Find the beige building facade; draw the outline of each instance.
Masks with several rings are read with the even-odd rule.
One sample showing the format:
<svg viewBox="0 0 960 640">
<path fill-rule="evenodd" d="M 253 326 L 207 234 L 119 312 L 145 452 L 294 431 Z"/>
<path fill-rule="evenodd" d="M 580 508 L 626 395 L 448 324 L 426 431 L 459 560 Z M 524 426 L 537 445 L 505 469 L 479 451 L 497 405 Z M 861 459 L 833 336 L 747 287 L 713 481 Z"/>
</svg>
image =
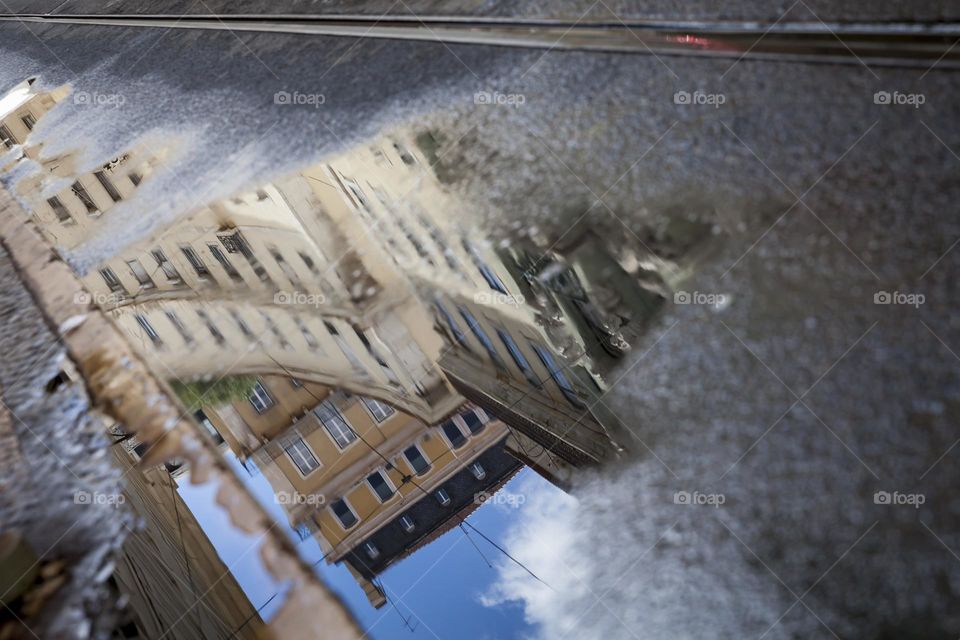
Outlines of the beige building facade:
<svg viewBox="0 0 960 640">
<path fill-rule="evenodd" d="M 426 499 L 457 472 L 476 464 L 476 458 L 509 435 L 508 428 L 479 408 L 467 405 L 459 408 L 436 424 L 429 424 L 376 399 L 279 376 L 260 377 L 251 397 L 224 407 L 207 407 L 202 411 L 232 449 L 271 482 L 277 502 L 285 508 L 292 525 L 315 537 L 329 562 L 340 562 L 349 552 L 363 548 L 366 540 L 420 500 Z M 384 593 L 354 572 L 375 606 L 385 604 Z"/>
</svg>

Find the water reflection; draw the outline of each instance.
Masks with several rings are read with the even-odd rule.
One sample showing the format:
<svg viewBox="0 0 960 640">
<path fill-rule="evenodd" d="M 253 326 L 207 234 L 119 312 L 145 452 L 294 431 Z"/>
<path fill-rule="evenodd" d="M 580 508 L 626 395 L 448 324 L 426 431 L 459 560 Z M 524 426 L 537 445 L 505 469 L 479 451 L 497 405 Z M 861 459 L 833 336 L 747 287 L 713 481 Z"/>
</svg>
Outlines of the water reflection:
<svg viewBox="0 0 960 640">
<path fill-rule="evenodd" d="M 129 245 L 82 276 L 87 290 L 73 300 L 79 314 L 92 304 L 106 311 L 145 357 L 158 377 L 168 380 L 220 452 L 238 458 L 247 474 L 267 480 L 291 530 L 302 540 L 315 539 L 327 563 L 342 564 L 377 609 L 389 602 L 380 574 L 456 527 L 505 552 L 467 517 L 488 502 L 504 500 L 497 492 L 525 466 L 560 488 L 570 487 L 576 470 L 624 457 L 632 444 L 623 424 L 600 402 L 611 371 L 656 314 L 664 298 L 663 286 L 641 287 L 586 228 L 573 230 L 561 243 L 549 243 L 532 229 L 514 242 L 492 242 L 471 225 L 470 204 L 448 191 L 432 167 L 436 150 L 429 137 L 397 129 L 280 179 L 182 213 L 171 225 Z M 118 634 L 189 637 L 244 637 L 257 632 L 262 616 L 215 550 L 216 531 L 203 530 L 177 489 L 189 472 L 188 458 L 173 444 L 152 444 L 114 424 L 114 458 L 129 480 L 124 494 L 147 527 L 129 539 L 113 579 L 130 603 Z M 143 144 L 82 175 L 71 172 L 69 157 L 49 158 L 29 143 L 30 131 L 70 90 L 38 92 L 26 81 L 3 99 L 2 134 L 9 171 L 32 161 L 15 186 L 50 243 L 64 252 L 80 247 L 95 229 L 109 228 L 112 207 L 135 198 L 139 187 L 164 167 L 163 154 Z M 200 607 L 181 614 L 192 592 L 209 593 Z M 174 588 L 159 575 L 174 575 Z"/>
<path fill-rule="evenodd" d="M 232 34 L 172 36 L 114 28 L 85 32 L 118 36 L 81 47 L 49 26 L 39 33 L 83 73 L 76 79 L 49 72 L 100 99 L 125 98 L 125 109 L 81 104 L 79 93 L 28 82 L 3 101 L 13 109 L 4 177 L 64 256 L 82 269 L 88 289 L 70 308 L 91 316 L 91 302 L 106 310 L 162 378 L 173 384 L 215 447 L 277 518 L 273 524 L 347 601 L 374 637 L 454 637 L 518 637 L 525 617 L 540 637 L 956 637 L 960 571 L 955 467 L 958 405 L 955 222 L 957 122 L 950 72 L 821 65 L 696 60 L 452 46 L 325 39 L 244 37 L 255 56 Z M 229 522 L 197 476 L 196 449 L 108 421 L 96 428 L 116 431 L 124 470 L 136 459 L 160 489 L 175 487 L 204 533 L 180 543 L 183 503 L 131 497 L 124 513 L 155 508 L 156 520 L 128 561 L 151 571 L 114 581 L 130 594 L 129 621 L 152 617 L 174 637 L 213 623 L 212 638 L 277 620 L 279 603 L 294 601 L 301 584 L 245 564 L 263 556 L 237 530 L 258 523 L 256 512 Z M 73 484 L 26 433 L 44 472 L 31 477 L 34 496 Z M 49 55 L 27 30 L 3 29 L 35 60 Z M 90 446 L 86 430 L 55 431 L 49 447 Z M 183 559 L 203 556 L 215 574 L 229 568 L 243 594 Z M 276 100 L 294 92 L 329 97 L 323 109 Z M 102 508 L 103 530 L 117 547 L 129 534 Z M 877 100 L 897 93 L 927 96 L 921 109 Z M 66 528 L 28 538 L 40 554 Z M 33 510 L 73 523 L 74 506 Z M 36 386 L 83 391 L 55 380 L 56 366 Z M 196 599 L 209 590 L 222 625 Z M 319 636 L 350 636 L 310 626 L 311 616 L 298 627 Z M 715 91 L 713 106 L 679 99 Z M 143 136 L 151 126 L 163 127 L 163 140 Z M 156 549 L 163 562 L 134 554 Z M 20 345 L 1 332 L 10 353 Z"/>
</svg>

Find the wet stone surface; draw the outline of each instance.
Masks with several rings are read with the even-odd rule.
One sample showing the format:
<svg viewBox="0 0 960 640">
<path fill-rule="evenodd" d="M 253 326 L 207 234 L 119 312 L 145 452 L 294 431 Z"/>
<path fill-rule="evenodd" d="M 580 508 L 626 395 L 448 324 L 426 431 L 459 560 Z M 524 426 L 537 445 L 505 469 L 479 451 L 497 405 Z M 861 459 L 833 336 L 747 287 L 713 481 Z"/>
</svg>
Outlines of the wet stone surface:
<svg viewBox="0 0 960 640">
<path fill-rule="evenodd" d="M 53 241 L 164 378 L 197 384 L 232 373 L 260 379 L 261 388 L 204 410 L 247 481 L 305 541 L 319 540 L 312 561 L 349 563 L 362 606 L 399 602 L 380 569 L 426 557 L 461 524 L 452 516 L 432 530 L 399 519 L 408 501 L 432 500 L 430 514 L 449 508 L 474 522 L 495 508 L 429 484 L 444 455 L 458 462 L 447 489 L 469 487 L 522 505 L 500 523 L 491 579 L 463 598 L 492 617 L 509 611 L 516 623 L 503 637 L 583 638 L 760 637 L 951 638 L 960 633 L 960 504 L 957 497 L 960 326 L 956 316 L 960 129 L 956 74 L 939 70 L 654 57 L 328 38 L 40 27 L 0 24 L 0 90 L 37 76 L 32 92 L 66 91 L 29 136 L 27 158 L 6 154 L 4 183 L 47 224 Z M 29 465 L 7 471 L 15 488 L 40 475 L 61 479 L 9 502 L 14 523 L 43 547 L 84 554 L 88 575 L 121 533 L 119 520 L 85 510 L 75 535 L 57 541 L 72 512 L 47 513 L 86 481 L 107 492 L 115 484 L 78 384 L 42 391 L 63 358 L 11 272 L 5 271 L 0 383 Z M 86 224 L 79 242 L 47 200 L 106 170 L 125 190 L 105 210 L 70 211 Z M 503 447 L 529 468 L 499 484 L 468 465 L 492 432 L 515 438 Z M 946 14 L 949 6 L 871 7 L 873 18 Z M 423 423 L 392 434 L 380 424 L 390 408 Z M 471 402 L 490 414 L 484 437 L 467 422 Z M 884 94 L 924 97 L 922 105 L 884 103 Z M 437 561 L 439 585 L 462 568 Z M 282 93 L 315 97 L 301 105 L 276 99 Z M 381 637 L 407 637 L 397 620 Z M 364 546 L 389 534 L 397 545 Z M 415 617 L 439 625 L 430 607 Z M 525 404 L 547 387 L 549 401 Z M 109 262 L 119 282 L 97 271 Z"/>
</svg>

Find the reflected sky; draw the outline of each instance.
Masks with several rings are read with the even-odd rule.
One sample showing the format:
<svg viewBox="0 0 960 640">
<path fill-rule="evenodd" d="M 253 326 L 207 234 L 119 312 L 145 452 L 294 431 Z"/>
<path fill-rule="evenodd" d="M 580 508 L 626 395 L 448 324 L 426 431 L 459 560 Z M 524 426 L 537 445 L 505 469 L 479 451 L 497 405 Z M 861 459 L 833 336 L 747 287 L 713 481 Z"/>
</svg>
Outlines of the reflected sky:
<svg viewBox="0 0 960 640">
<path fill-rule="evenodd" d="M 396 605 L 380 610 L 373 610 L 361 590 L 343 567 L 322 562 L 323 552 L 312 538 L 301 540 L 293 529 L 286 529 L 303 557 L 349 606 L 370 638 L 446 638 L 460 634 L 479 639 L 518 637 L 533 633 L 536 629 L 526 621 L 522 604 L 497 600 L 502 589 L 498 582 L 504 562 L 498 551 L 481 540 L 472 543 L 460 530 L 437 541 L 382 576 L 389 595 Z M 282 591 L 249 556 L 251 539 L 241 534 L 226 523 L 218 508 L 213 505 L 209 486 L 181 484 L 178 490 L 249 597 L 258 607 L 263 618 L 269 622 L 282 601 Z M 501 545 L 506 544 L 507 533 L 530 503 L 516 505 L 489 503 L 474 513 L 470 520 Z M 564 494 L 532 472 L 526 470 L 503 487 L 503 492 L 527 496 L 536 501 L 560 501 Z M 258 474 L 252 475 L 229 453 L 227 459 L 252 492 L 280 523 L 286 520 L 286 513 L 274 498 L 274 489 Z"/>
</svg>

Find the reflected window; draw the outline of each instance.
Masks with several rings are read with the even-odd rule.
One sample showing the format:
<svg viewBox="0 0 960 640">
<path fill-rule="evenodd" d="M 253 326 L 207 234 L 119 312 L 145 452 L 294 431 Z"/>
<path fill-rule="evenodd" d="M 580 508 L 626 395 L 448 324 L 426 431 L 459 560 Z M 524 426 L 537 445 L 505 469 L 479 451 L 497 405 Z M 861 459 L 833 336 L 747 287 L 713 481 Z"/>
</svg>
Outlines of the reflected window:
<svg viewBox="0 0 960 640">
<path fill-rule="evenodd" d="M 297 468 L 301 475 L 306 476 L 321 466 L 313 452 L 302 438 L 299 436 L 283 448 Z"/>
<path fill-rule="evenodd" d="M 188 346 L 194 343 L 194 339 L 193 337 L 177 314 L 173 311 L 168 310 L 164 312 L 168 319 Z"/>
<path fill-rule="evenodd" d="M 449 420 L 443 424 L 441 428 L 454 449 L 459 448 L 466 443 L 466 438 L 460 428 L 451 420 Z"/>
<path fill-rule="evenodd" d="M 360 397 L 361 401 L 369 412 L 376 422 L 381 423 L 387 419 L 395 413 L 394 409 L 390 406 L 375 399 L 366 397 Z"/>
<path fill-rule="evenodd" d="M 135 319 L 156 347 L 161 347 L 163 343 L 161 338 L 144 315 L 140 314 L 135 314 Z"/>
<path fill-rule="evenodd" d="M 200 257 L 192 247 L 185 245 L 181 245 L 180 250 L 194 269 L 197 275 L 202 278 L 206 277 L 210 272 Z"/>
<path fill-rule="evenodd" d="M 318 406 L 313 411 L 331 437 L 341 449 L 346 447 L 358 439 L 357 435 L 350 425 L 329 400 L 326 400 Z"/>
<path fill-rule="evenodd" d="M 586 408 L 582 401 L 578 397 L 576 391 L 563 371 L 558 365 L 550 351 L 543 347 L 535 343 L 529 343 L 537 354 L 541 361 L 548 370 L 552 378 L 570 404 L 581 409 Z"/>
<path fill-rule="evenodd" d="M 478 262 L 478 269 L 490 288 L 506 295 L 507 291 L 501 280 L 491 268 L 482 262 Z"/>
<path fill-rule="evenodd" d="M 478 480 L 483 480 L 486 475 L 486 471 L 483 466 L 478 462 L 470 464 L 469 469 L 472 475 Z"/>
<path fill-rule="evenodd" d="M 393 145 L 394 148 L 401 160 L 403 162 L 408 165 L 414 165 L 416 161 L 414 157 L 407 149 L 407 148 L 399 143 L 394 142 Z"/>
<path fill-rule="evenodd" d="M 8 128 L 4 125 L 0 125 L 0 142 L 8 149 L 12 148 L 17 142 Z"/>
<path fill-rule="evenodd" d="M 277 265 L 288 279 L 294 286 L 300 286 L 300 281 L 296 273 L 291 266 L 287 262 L 278 248 L 274 247 L 267 248 Z"/>
<path fill-rule="evenodd" d="M 123 291 L 123 286 L 113 270 L 109 267 L 105 267 L 99 271 L 105 283 L 112 292 Z"/>
<path fill-rule="evenodd" d="M 462 346 L 469 348 L 466 338 L 453 317 L 439 301 L 435 301 L 435 305 L 437 309 L 444 318 L 455 338 Z"/>
<path fill-rule="evenodd" d="M 52 197 L 47 199 L 47 202 L 60 222 L 65 223 L 73 221 L 72 217 L 67 209 L 58 197 Z"/>
<path fill-rule="evenodd" d="M 144 289 L 150 289 L 155 288 L 155 284 L 138 259 L 134 259 L 126 262 L 130 270 L 140 285 Z"/>
<path fill-rule="evenodd" d="M 165 254 L 161 249 L 158 248 L 151 251 L 151 253 L 157 265 L 164 273 L 169 282 L 180 282 L 182 279 L 179 273 L 173 264 L 169 260 Z"/>
<path fill-rule="evenodd" d="M 478 320 L 464 307 L 458 306 L 460 313 L 475 336 L 487 351 L 489 356 L 496 366 L 501 368 L 505 368 L 504 364 L 489 337 L 483 329 Z"/>
<path fill-rule="evenodd" d="M 359 520 L 351 508 L 344 499 L 339 499 L 331 504 L 331 509 L 339 522 L 344 529 L 349 529 L 357 524 Z"/>
<path fill-rule="evenodd" d="M 339 331 L 332 323 L 325 320 L 323 323 L 326 329 L 337 345 L 341 352 L 355 371 L 364 372 L 367 370 L 357 357 L 349 343 L 348 344 Z"/>
<path fill-rule="evenodd" d="M 314 261 L 310 256 L 303 252 L 297 252 L 301 260 L 310 271 L 312 274 L 317 275 L 318 273 L 318 269 Z"/>
<path fill-rule="evenodd" d="M 240 316 L 236 310 L 231 310 L 230 312 L 231 316 L 244 336 L 250 340 L 256 339 L 252 330 L 244 319 Z"/>
<path fill-rule="evenodd" d="M 316 338 L 303 321 L 298 315 L 294 315 L 293 317 L 307 345 L 310 350 L 315 350 L 319 348 L 319 344 Z"/>
<path fill-rule="evenodd" d="M 71 190 L 75 196 L 79 199 L 84 206 L 87 212 L 90 214 L 98 212 L 98 208 L 86 190 L 80 182 L 76 180 L 71 187 Z"/>
<path fill-rule="evenodd" d="M 363 546 L 365 552 L 370 559 L 376 559 L 380 554 L 379 550 L 375 544 L 371 542 L 365 542 Z"/>
<path fill-rule="evenodd" d="M 426 458 L 417 445 L 413 445 L 404 450 L 404 456 L 417 475 L 422 475 L 429 470 L 430 465 Z"/>
<path fill-rule="evenodd" d="M 449 494 L 446 490 L 441 488 L 436 491 L 434 495 L 438 502 L 443 506 L 448 506 L 451 502 L 451 498 Z"/>
<path fill-rule="evenodd" d="M 399 381 L 387 362 L 373 345 L 365 332 L 355 325 L 352 325 L 354 332 L 358 338 L 365 347 L 369 355 L 377 362 L 385 376 L 394 384 L 399 384 Z"/>
<path fill-rule="evenodd" d="M 262 383 L 258 380 L 255 384 L 248 399 L 251 404 L 258 413 L 263 413 L 274 406 L 275 402 Z"/>
<path fill-rule="evenodd" d="M 113 202 L 118 202 L 123 198 L 114 184 L 106 175 L 103 171 L 96 171 L 94 174 L 99 183 L 107 193 Z"/>
<path fill-rule="evenodd" d="M 292 347 L 280 330 L 280 329 L 271 316 L 269 316 L 265 311 L 260 311 L 260 314 L 265 323 L 268 327 L 273 335 L 277 340 L 282 348 L 286 349 Z"/>
<path fill-rule="evenodd" d="M 506 288 L 494 270 L 487 265 L 473 246 L 468 241 L 464 240 L 462 244 L 464 248 L 472 258 L 478 270 L 490 288 L 504 294 L 508 293 Z"/>
<path fill-rule="evenodd" d="M 382 471 L 378 470 L 367 476 L 367 481 L 381 502 L 385 502 L 391 498 L 394 494 L 394 490 Z"/>
<path fill-rule="evenodd" d="M 540 382 L 518 345 L 511 335 L 503 329 L 496 329 L 498 335 L 510 354 L 514 362 L 530 383 L 538 387 L 540 386 Z"/>
<path fill-rule="evenodd" d="M 206 312 L 202 310 L 198 310 L 197 315 L 204 323 L 211 335 L 219 346 L 224 346 L 226 343 L 226 339 L 213 322 Z"/>
<path fill-rule="evenodd" d="M 404 515 L 400 517 L 399 522 L 401 526 L 405 532 L 409 533 L 413 532 L 415 528 L 415 524 L 413 520 L 408 515 Z"/>
<path fill-rule="evenodd" d="M 242 280 L 241 276 L 227 256 L 223 252 L 217 244 L 208 244 L 208 247 L 214 257 L 231 279 L 236 280 Z"/>
<path fill-rule="evenodd" d="M 217 236 L 229 253 L 240 252 L 245 258 L 259 280 L 265 282 L 271 279 L 266 269 L 257 257 L 239 231 L 233 234 L 228 236 Z"/>
<path fill-rule="evenodd" d="M 472 434 L 478 433 L 484 429 L 486 421 L 479 413 L 476 409 L 462 413 L 460 417 Z"/>
<path fill-rule="evenodd" d="M 35 127 L 37 120 L 32 114 L 28 113 L 21 117 L 21 121 L 28 130 L 32 131 Z"/>
<path fill-rule="evenodd" d="M 361 207 L 368 208 L 368 203 L 365 194 L 357 183 L 344 177 L 344 184 L 348 189 L 353 198 Z"/>
</svg>

